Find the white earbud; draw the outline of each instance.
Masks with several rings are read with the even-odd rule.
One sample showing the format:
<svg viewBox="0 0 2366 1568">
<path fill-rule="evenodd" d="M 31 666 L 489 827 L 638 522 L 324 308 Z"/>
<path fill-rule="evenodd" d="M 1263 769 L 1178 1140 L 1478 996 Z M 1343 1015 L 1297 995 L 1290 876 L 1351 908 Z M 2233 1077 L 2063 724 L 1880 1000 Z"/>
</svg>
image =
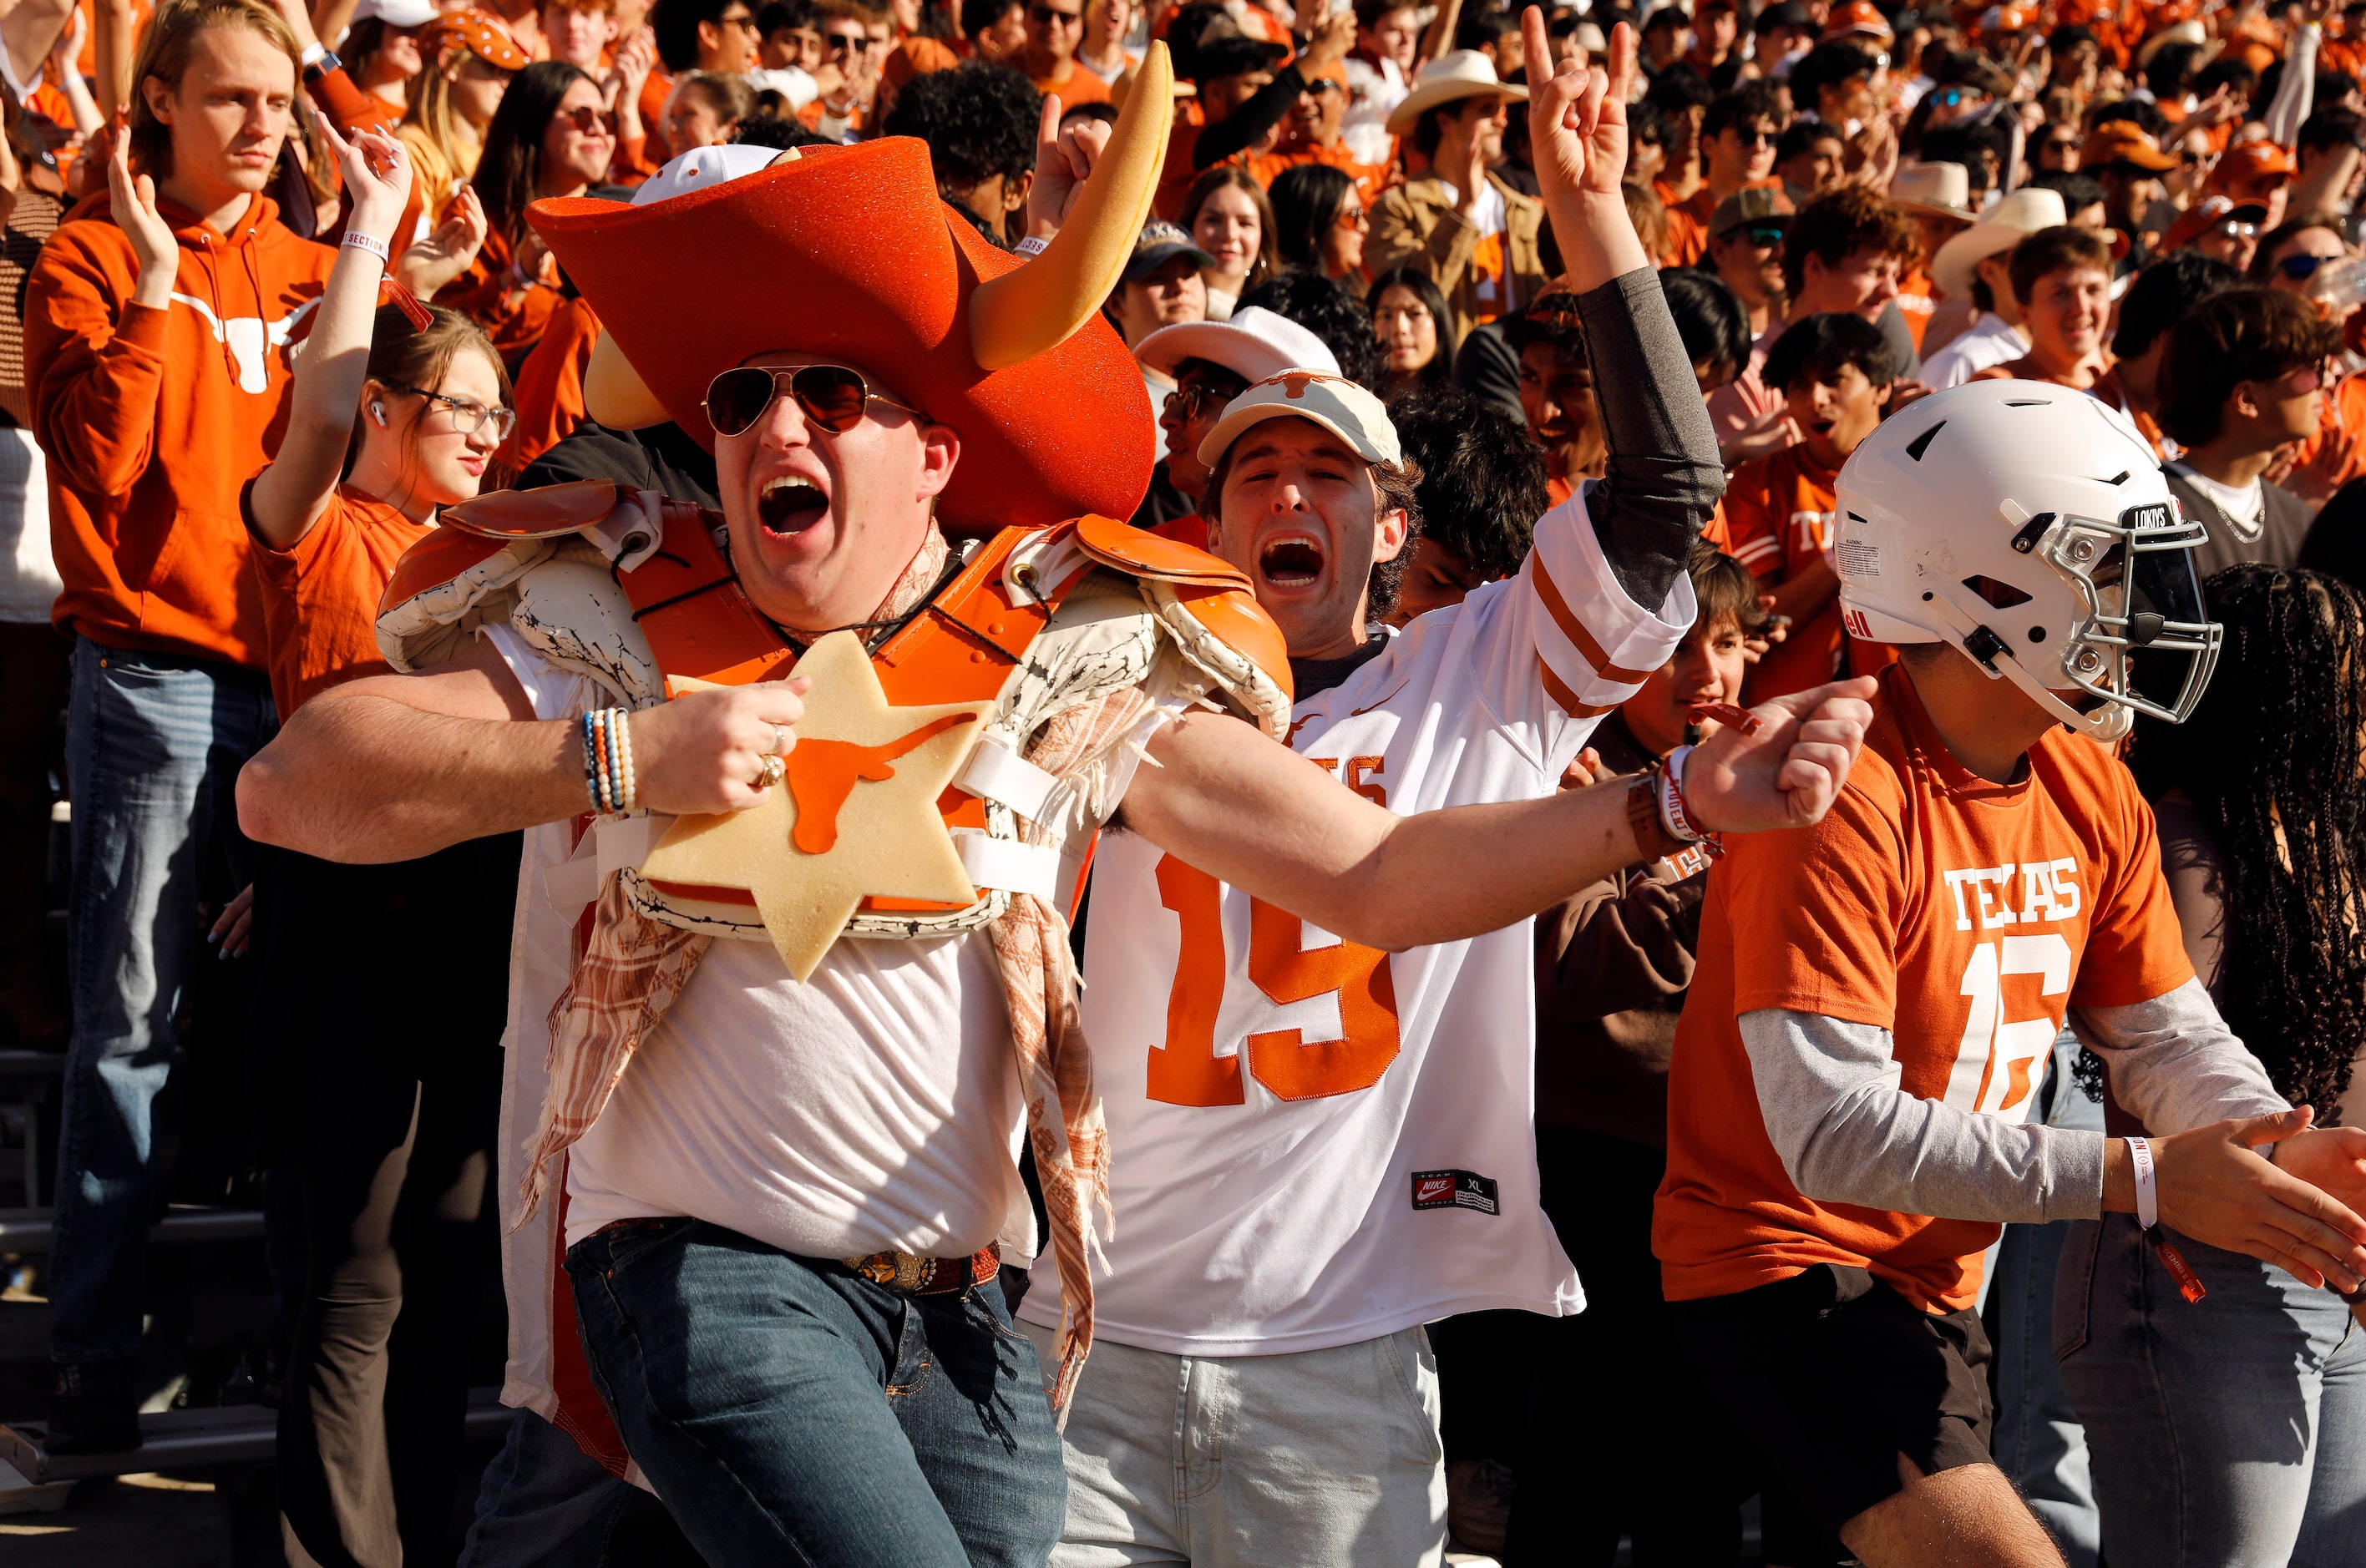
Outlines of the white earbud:
<svg viewBox="0 0 2366 1568">
<path fill-rule="evenodd" d="M 377 424 L 382 427 L 388 425 L 382 401 L 374 401 L 371 406 L 371 412 Z"/>
</svg>

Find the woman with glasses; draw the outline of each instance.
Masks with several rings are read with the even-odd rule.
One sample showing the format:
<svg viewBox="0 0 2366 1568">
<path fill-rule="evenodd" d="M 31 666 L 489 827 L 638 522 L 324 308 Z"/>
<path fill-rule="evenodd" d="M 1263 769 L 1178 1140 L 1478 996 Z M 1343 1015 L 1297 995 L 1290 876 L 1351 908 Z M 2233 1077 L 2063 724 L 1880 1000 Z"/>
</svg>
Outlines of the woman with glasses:
<svg viewBox="0 0 2366 1568">
<path fill-rule="evenodd" d="M 1278 257 L 1284 265 L 1312 268 L 1332 279 L 1360 284 L 1362 255 L 1370 223 L 1352 176 L 1327 164 L 1307 163 L 1286 169 L 1274 182 L 1268 195 L 1275 219 L 1274 232 Z"/>
<path fill-rule="evenodd" d="M 1453 319 L 1443 294 L 1423 270 L 1403 266 L 1387 273 L 1374 282 L 1365 299 L 1380 345 L 1383 374 L 1380 390 L 1384 399 L 1391 401 L 1417 390 L 1450 384 L 1455 344 L 1450 341 Z"/>
<path fill-rule="evenodd" d="M 599 84 L 580 69 L 558 62 L 538 62 L 517 73 L 490 123 L 483 151 L 471 184 L 483 207 L 488 233 L 473 264 L 437 295 L 437 302 L 473 319 L 486 332 L 506 364 L 514 367 L 539 339 L 561 299 L 557 265 L 525 223 L 525 209 L 538 199 L 582 196 L 605 177 L 616 149 L 614 118 Z"/>
<path fill-rule="evenodd" d="M 436 1561 L 445 1544 L 485 1260 L 506 992 L 505 939 L 514 899 L 518 846 L 513 834 L 402 863 L 353 867 L 265 848 L 253 894 L 257 1003 L 276 1176 L 300 1181 L 307 1278 L 279 1413 L 280 1499 L 287 1527 L 310 1560 L 323 1564 Z M 281 446 L 243 491 L 274 696 L 283 720 L 322 689 L 386 669 L 375 638 L 376 608 L 400 556 L 432 530 L 439 507 L 471 498 L 511 420 L 506 375 L 489 342 L 465 317 L 431 308 L 422 329 L 397 307 L 378 308 L 383 247 L 406 203 L 413 171 L 399 140 L 363 131 L 349 144 L 329 130 L 349 201 L 349 225 L 293 380 Z"/>
<path fill-rule="evenodd" d="M 2083 139 L 2078 125 L 2073 122 L 2044 124 L 2030 140 L 2030 155 L 2037 173 L 2077 172 Z"/>
<path fill-rule="evenodd" d="M 1265 281 L 1274 270 L 1272 252 L 1276 218 L 1266 191 L 1243 169 L 1226 164 L 1209 168 L 1193 182 L 1186 196 L 1179 220 L 1194 244 L 1215 262 L 1202 273 L 1207 296 L 1206 319 L 1212 320 L 1228 320 L 1237 299 L 1250 288 Z"/>
</svg>

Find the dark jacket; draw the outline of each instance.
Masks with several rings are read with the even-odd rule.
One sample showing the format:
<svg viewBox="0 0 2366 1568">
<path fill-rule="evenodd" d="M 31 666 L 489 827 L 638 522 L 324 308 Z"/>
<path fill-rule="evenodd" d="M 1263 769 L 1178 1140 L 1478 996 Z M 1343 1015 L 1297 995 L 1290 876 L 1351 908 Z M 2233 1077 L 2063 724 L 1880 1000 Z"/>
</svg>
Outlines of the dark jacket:
<svg viewBox="0 0 2366 1568">
<path fill-rule="evenodd" d="M 2210 538 L 2192 554 L 2196 575 L 2204 579 L 2217 572 L 2242 564 L 2259 563 L 2286 568 L 2295 565 L 2313 520 L 2310 510 L 2299 498 L 2271 482 L 2263 482 L 2265 503 L 2263 521 L 2257 539 L 2246 541 L 2214 500 L 2172 466 L 2164 470 L 2169 487 L 2187 516 L 2203 521 Z"/>
</svg>

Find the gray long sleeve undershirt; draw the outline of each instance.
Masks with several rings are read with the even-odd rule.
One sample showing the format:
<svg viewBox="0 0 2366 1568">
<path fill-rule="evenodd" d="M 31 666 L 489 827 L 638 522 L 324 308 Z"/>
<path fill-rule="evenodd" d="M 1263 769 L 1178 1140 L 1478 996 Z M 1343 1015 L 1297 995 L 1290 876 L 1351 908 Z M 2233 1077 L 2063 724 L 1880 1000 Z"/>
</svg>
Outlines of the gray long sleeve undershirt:
<svg viewBox="0 0 2366 1568">
<path fill-rule="evenodd" d="M 1761 1009 L 1739 1018 L 1767 1133 L 1795 1186 L 1808 1198 L 1895 1212 L 2000 1223 L 2094 1217 L 2101 1213 L 2105 1134 L 2007 1122 L 1903 1092 L 1888 1030 L 1811 1014 Z M 2287 1110 L 2259 1064 L 2226 1027 L 2203 986 L 2191 980 L 2173 991 L 2133 1006 L 2074 1010 L 2072 1029 L 2104 1058 L 2117 1101 L 2158 1135 L 2227 1119 Z"/>
<path fill-rule="evenodd" d="M 1712 425 L 1655 271 L 1646 268 L 1624 274 L 1581 297 L 1578 301 L 1595 394 L 1609 451 L 1606 476 L 1588 487 L 1588 508 L 1599 541 L 1617 583 L 1637 605 L 1662 605 L 1726 486 Z"/>
</svg>

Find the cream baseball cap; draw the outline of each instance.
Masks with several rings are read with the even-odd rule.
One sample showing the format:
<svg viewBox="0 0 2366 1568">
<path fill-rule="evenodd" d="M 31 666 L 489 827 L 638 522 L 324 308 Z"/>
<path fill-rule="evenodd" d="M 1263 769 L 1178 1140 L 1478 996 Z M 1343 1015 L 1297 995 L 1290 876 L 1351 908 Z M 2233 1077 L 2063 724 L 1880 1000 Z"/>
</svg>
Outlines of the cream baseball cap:
<svg viewBox="0 0 2366 1568">
<path fill-rule="evenodd" d="M 1360 385 L 1334 375 L 1293 368 L 1258 382 L 1232 401 L 1199 449 L 1200 461 L 1212 470 L 1234 441 L 1254 425 L 1273 418 L 1304 418 L 1339 436 L 1368 463 L 1396 465 L 1403 460 L 1397 434 L 1380 399 Z"/>
</svg>

